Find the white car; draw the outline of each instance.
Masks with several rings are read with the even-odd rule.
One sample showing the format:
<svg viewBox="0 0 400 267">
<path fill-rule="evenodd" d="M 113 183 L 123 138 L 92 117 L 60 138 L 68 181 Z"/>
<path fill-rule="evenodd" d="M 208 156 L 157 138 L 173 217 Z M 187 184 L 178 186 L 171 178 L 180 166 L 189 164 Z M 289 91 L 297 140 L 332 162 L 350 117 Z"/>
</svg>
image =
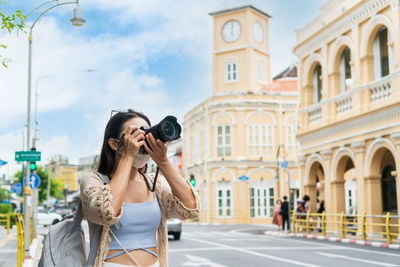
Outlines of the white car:
<svg viewBox="0 0 400 267">
<path fill-rule="evenodd" d="M 48 211 L 44 209 L 38 209 L 37 217 L 37 221 L 39 225 L 47 226 L 58 223 L 62 218 L 62 216 L 56 213 Z"/>
<path fill-rule="evenodd" d="M 172 218 L 172 219 L 167 220 L 167 227 L 168 235 L 172 235 L 174 236 L 174 240 L 179 240 L 181 235 L 182 227 L 182 222 L 181 220 L 176 218 Z"/>
</svg>

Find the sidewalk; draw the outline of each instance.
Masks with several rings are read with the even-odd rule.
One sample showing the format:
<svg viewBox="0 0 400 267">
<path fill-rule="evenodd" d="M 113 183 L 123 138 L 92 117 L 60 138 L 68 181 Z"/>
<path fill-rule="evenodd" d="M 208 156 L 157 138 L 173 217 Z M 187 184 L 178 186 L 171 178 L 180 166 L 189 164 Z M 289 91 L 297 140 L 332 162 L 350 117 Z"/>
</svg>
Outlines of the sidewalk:
<svg viewBox="0 0 400 267">
<path fill-rule="evenodd" d="M 14 228 L 10 230 L 10 235 L 7 236 L 7 233 L 5 228 L 4 227 L 0 227 L 0 267 L 7 267 L 16 266 L 17 264 L 17 230 L 15 225 Z"/>
</svg>

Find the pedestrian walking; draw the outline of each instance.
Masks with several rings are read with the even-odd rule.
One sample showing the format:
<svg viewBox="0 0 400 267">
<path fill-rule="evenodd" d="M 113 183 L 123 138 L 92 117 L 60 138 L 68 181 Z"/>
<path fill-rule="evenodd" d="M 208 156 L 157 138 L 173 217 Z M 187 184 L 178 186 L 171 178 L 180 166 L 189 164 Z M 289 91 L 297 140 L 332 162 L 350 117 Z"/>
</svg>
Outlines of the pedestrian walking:
<svg viewBox="0 0 400 267">
<path fill-rule="evenodd" d="M 158 139 L 156 140 L 152 134 L 145 132 L 143 126 L 150 127 L 150 121 L 145 115 L 132 110 L 125 112 L 119 112 L 110 118 L 106 127 L 97 172 L 90 172 L 82 179 L 80 188 L 83 214 L 89 223 L 90 239 L 92 244 L 96 225 L 103 225 L 102 229 L 94 267 L 115 267 L 138 266 L 167 267 L 168 243 L 166 222 L 168 218 L 194 219 L 199 217 L 199 202 L 197 193 L 186 179 L 182 177 L 167 158 L 167 144 Z M 151 157 L 157 165 L 164 176 L 156 174 L 153 179 L 146 175 L 147 163 Z M 100 176 L 109 178 L 109 183 L 104 183 Z"/>
<path fill-rule="evenodd" d="M 310 197 L 308 195 L 304 195 L 303 200 L 304 209 L 306 213 L 311 212 L 311 208 Z"/>
<path fill-rule="evenodd" d="M 322 217 L 322 213 L 325 211 L 325 206 L 324 201 L 323 199 L 320 203 L 319 207 L 317 211 L 318 214 L 321 214 L 321 215 L 319 215 L 319 219 L 317 220 L 319 220 L 318 225 L 319 232 L 322 232 L 322 225 L 321 223 Z"/>
<path fill-rule="evenodd" d="M 280 215 L 281 209 L 281 201 L 282 200 L 278 199 L 275 204 L 274 206 L 273 213 L 273 219 L 272 223 L 276 225 L 277 225 L 279 230 L 282 230 L 282 215 Z"/>
<path fill-rule="evenodd" d="M 287 231 L 290 231 L 289 218 L 289 205 L 287 200 L 287 196 L 283 196 L 283 202 L 281 204 L 281 209 L 280 214 L 282 217 L 282 231 L 285 231 L 285 222 L 287 225 Z"/>
<path fill-rule="evenodd" d="M 306 218 L 304 214 L 305 210 L 304 207 L 304 203 L 303 199 L 298 198 L 300 199 L 297 200 L 296 217 L 299 222 L 298 224 L 299 226 L 299 231 L 302 231 L 305 223 L 304 222 L 305 218 Z"/>
</svg>

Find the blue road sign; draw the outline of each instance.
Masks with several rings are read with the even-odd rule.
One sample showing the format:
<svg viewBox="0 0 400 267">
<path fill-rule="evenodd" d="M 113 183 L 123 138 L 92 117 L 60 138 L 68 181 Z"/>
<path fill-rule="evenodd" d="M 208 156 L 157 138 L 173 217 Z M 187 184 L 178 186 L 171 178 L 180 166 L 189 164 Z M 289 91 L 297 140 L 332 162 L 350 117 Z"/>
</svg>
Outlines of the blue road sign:
<svg viewBox="0 0 400 267">
<path fill-rule="evenodd" d="M 288 161 L 286 160 L 284 160 L 281 165 L 283 169 L 287 169 L 288 165 Z"/>
<path fill-rule="evenodd" d="M 239 180 L 244 181 L 250 180 L 249 179 L 249 177 L 248 177 L 244 175 L 243 175 L 239 177 Z"/>
<path fill-rule="evenodd" d="M 39 187 L 41 181 L 39 176 L 37 174 L 33 173 L 30 176 L 30 187 L 33 189 L 35 189 Z"/>
<path fill-rule="evenodd" d="M 8 162 L 1 160 L 0 161 L 0 166 L 6 165 Z"/>
<path fill-rule="evenodd" d="M 18 194 L 22 194 L 22 183 L 16 183 L 18 184 L 14 184 L 12 188 L 12 190 L 13 192 Z"/>
</svg>

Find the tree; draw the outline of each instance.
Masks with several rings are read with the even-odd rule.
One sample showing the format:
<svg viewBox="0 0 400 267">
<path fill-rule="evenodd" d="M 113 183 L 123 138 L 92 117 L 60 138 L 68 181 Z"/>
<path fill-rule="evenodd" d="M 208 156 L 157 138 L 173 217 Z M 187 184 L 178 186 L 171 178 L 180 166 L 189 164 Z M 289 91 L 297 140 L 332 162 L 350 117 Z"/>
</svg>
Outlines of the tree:
<svg viewBox="0 0 400 267">
<path fill-rule="evenodd" d="M 6 10 L 6 8 L 8 4 L 8 2 L 3 0 L 0 0 L 0 16 L 2 20 L 0 28 L 0 33 L 6 31 L 10 34 L 16 30 L 24 30 L 25 26 L 24 21 L 26 17 L 21 11 L 21 10 L 10 11 Z M 0 53 L 0 62 L 3 66 L 7 68 L 7 63 L 9 63 L 11 59 L 3 57 Z M 0 43 L 0 48 L 5 49 L 7 48 L 7 45 L 3 43 Z"/>
<path fill-rule="evenodd" d="M 38 166 L 36 170 L 36 172 L 40 178 L 41 179 L 41 183 L 39 187 L 39 202 L 43 202 L 46 198 L 47 194 L 47 188 L 49 175 L 47 170 L 42 166 Z M 59 185 L 59 183 L 53 179 L 51 179 L 50 182 L 50 196 L 52 196 L 56 198 L 57 199 L 62 199 L 63 197 L 62 193 L 63 192 L 58 189 Z M 19 171 L 13 176 L 18 179 L 17 181 L 22 183 L 22 173 L 23 172 Z"/>
</svg>

